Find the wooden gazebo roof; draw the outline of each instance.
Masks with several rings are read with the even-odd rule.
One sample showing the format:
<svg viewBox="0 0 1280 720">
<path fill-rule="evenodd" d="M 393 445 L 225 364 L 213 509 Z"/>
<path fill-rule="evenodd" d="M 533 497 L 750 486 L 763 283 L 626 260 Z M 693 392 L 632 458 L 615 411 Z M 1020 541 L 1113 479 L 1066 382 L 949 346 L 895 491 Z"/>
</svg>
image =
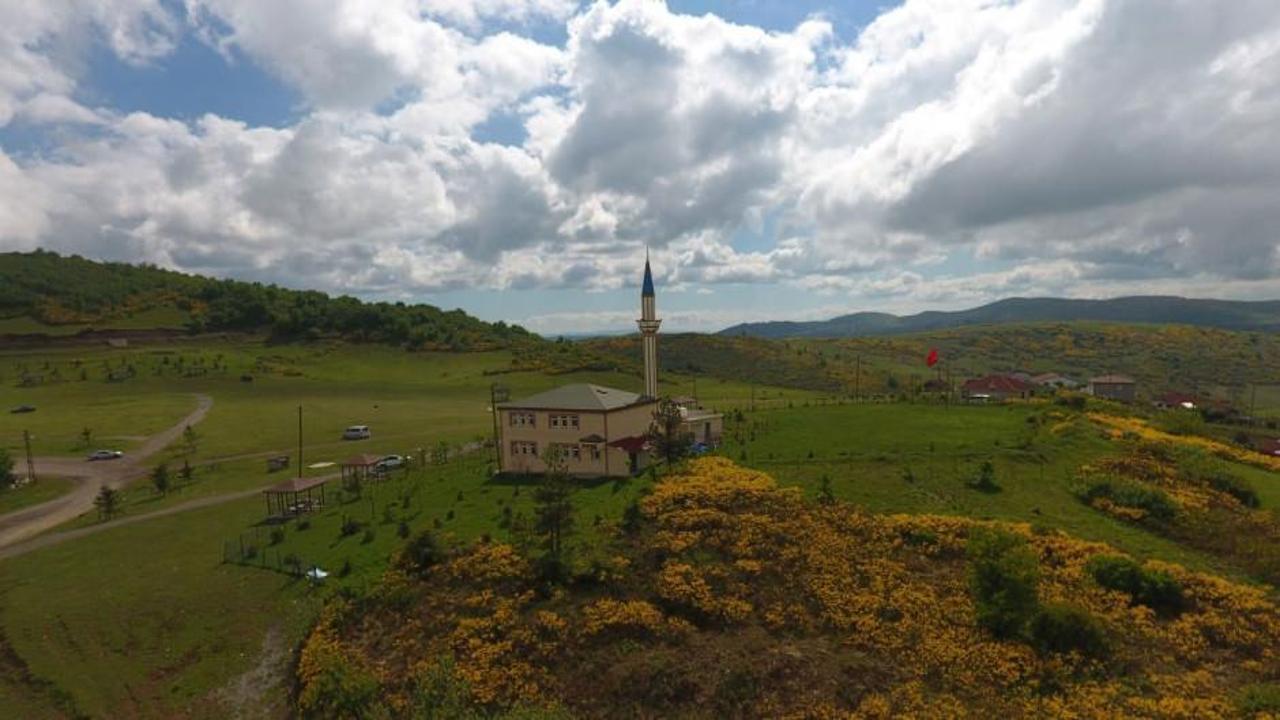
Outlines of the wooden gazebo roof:
<svg viewBox="0 0 1280 720">
<path fill-rule="evenodd" d="M 382 460 L 383 456 L 370 454 L 360 454 L 339 462 L 340 467 L 369 467 L 375 465 Z"/>
<path fill-rule="evenodd" d="M 304 492 L 307 490 L 323 485 L 330 480 L 326 477 L 315 477 L 311 478 L 294 478 L 277 484 L 262 491 L 266 494 L 276 494 Z"/>
</svg>

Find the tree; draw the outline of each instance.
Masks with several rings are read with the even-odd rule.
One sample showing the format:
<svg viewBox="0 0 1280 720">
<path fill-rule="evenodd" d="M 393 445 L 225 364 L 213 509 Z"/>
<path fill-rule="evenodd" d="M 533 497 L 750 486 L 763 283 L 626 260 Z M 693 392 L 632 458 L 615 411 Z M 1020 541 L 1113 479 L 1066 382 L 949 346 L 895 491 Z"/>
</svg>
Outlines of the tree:
<svg viewBox="0 0 1280 720">
<path fill-rule="evenodd" d="M 119 501 L 119 492 L 104 483 L 94 500 L 94 504 L 98 509 L 100 517 L 108 520 L 117 512 Z"/>
<path fill-rule="evenodd" d="M 88 427 L 84 427 L 80 434 L 83 446 L 83 447 L 88 448 L 92 445 L 92 441 L 93 433 L 92 429 Z"/>
<path fill-rule="evenodd" d="M 548 580 L 560 580 L 566 575 L 565 537 L 571 533 L 574 523 L 572 499 L 573 485 L 567 470 L 567 463 L 562 448 L 556 444 L 551 444 L 543 455 L 546 471 L 533 493 L 535 519 L 534 530 L 541 538 L 544 553 L 539 561 L 542 577 Z"/>
<path fill-rule="evenodd" d="M 6 489 L 13 485 L 16 480 L 16 476 L 13 472 L 14 462 L 6 449 L 0 447 L 0 489 Z"/>
<path fill-rule="evenodd" d="M 187 484 L 191 483 L 193 479 L 194 471 L 188 460 L 184 458 L 183 465 L 179 471 L 179 475 L 183 483 Z"/>
<path fill-rule="evenodd" d="M 836 501 L 831 481 L 829 476 L 825 474 L 821 478 L 819 492 L 819 502 L 823 505 L 833 505 Z"/>
<path fill-rule="evenodd" d="M 195 430 L 190 425 L 186 425 L 183 431 L 183 441 L 187 454 L 195 454 L 198 444 L 199 437 Z"/>
<path fill-rule="evenodd" d="M 162 495 L 166 495 L 171 486 L 171 480 L 169 471 L 166 463 L 161 463 L 152 470 L 151 477 L 152 483 L 156 490 Z"/>
<path fill-rule="evenodd" d="M 668 464 L 672 463 L 688 455 L 693 442 L 693 435 L 684 430 L 681 409 L 677 404 L 668 398 L 664 398 L 659 403 L 654 415 L 654 420 L 648 432 L 648 438 Z"/>
<path fill-rule="evenodd" d="M 967 552 L 969 563 L 969 587 L 974 600 L 978 624 L 987 629 L 999 638 L 1008 638 L 1020 635 L 1039 608 L 1038 593 L 1039 572 L 1038 558 L 1025 539 L 1008 531 L 976 529 L 968 541 Z"/>
</svg>

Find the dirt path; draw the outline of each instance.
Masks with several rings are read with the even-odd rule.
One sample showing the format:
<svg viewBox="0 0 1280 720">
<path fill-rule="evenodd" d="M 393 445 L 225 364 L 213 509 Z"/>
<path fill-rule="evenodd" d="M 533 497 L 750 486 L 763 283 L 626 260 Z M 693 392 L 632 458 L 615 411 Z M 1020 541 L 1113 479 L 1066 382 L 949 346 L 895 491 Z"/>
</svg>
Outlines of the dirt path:
<svg viewBox="0 0 1280 720">
<path fill-rule="evenodd" d="M 199 423 L 213 406 L 213 399 L 206 395 L 197 395 L 197 408 L 173 426 L 150 437 L 135 451 L 119 460 L 90 462 L 82 458 L 50 457 L 35 458 L 37 476 L 55 476 L 69 478 L 76 484 L 70 493 L 50 501 L 0 516 L 0 548 L 6 548 L 78 516 L 93 509 L 93 500 L 102 485 L 119 488 L 147 474 L 142 462 L 179 438 L 186 427 Z"/>
<path fill-rule="evenodd" d="M 35 550 L 91 535 L 107 530 L 163 517 L 219 505 L 257 495 L 261 495 L 263 488 L 259 487 L 238 491 L 199 498 L 148 513 L 124 517 L 90 526 L 51 533 L 34 538 L 0 547 L 0 559 L 21 555 Z M 336 479 L 338 474 L 322 476 L 326 480 Z"/>
</svg>

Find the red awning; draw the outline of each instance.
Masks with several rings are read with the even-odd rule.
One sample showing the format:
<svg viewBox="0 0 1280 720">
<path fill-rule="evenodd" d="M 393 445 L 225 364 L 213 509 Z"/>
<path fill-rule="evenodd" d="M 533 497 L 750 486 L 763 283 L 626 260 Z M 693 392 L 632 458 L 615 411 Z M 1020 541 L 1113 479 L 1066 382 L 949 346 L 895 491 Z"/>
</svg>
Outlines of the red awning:
<svg viewBox="0 0 1280 720">
<path fill-rule="evenodd" d="M 609 443 L 609 446 L 618 448 L 630 453 L 635 453 L 644 450 L 648 447 L 648 440 L 642 436 L 632 436 L 619 439 Z"/>
</svg>

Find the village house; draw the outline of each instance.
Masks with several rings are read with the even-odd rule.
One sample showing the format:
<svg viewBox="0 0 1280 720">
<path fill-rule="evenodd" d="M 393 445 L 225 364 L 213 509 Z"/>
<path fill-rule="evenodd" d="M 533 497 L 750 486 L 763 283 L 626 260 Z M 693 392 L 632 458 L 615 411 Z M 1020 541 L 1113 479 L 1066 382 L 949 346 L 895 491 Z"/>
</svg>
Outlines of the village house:
<svg viewBox="0 0 1280 720">
<path fill-rule="evenodd" d="M 1086 392 L 1096 397 L 1127 403 L 1133 403 L 1136 398 L 1136 383 L 1131 377 L 1115 374 L 1108 374 L 1094 377 L 1090 379 Z"/>
<path fill-rule="evenodd" d="M 1037 386 L 1056 389 L 1074 389 L 1079 387 L 1079 382 L 1067 376 L 1058 373 L 1050 372 L 1032 376 L 1029 381 Z"/>
<path fill-rule="evenodd" d="M 962 397 L 971 402 L 1000 402 L 1010 399 L 1026 399 L 1032 396 L 1034 392 L 1034 386 L 1030 383 L 1014 377 L 1005 375 L 989 375 L 984 377 L 971 379 L 965 382 L 962 387 Z"/>
<path fill-rule="evenodd" d="M 1196 396 L 1179 392 L 1166 392 L 1153 400 L 1153 406 L 1159 409 L 1166 410 L 1181 409 L 1194 410 L 1200 405 L 1200 401 Z"/>
<path fill-rule="evenodd" d="M 547 469 L 542 457 L 550 446 L 559 446 L 569 473 L 576 476 L 628 476 L 647 466 L 649 461 L 646 435 L 652 423 L 658 400 L 626 391 L 590 384 L 572 384 L 562 386 L 524 399 L 500 404 L 498 408 L 501 468 L 504 472 L 541 473 Z"/>
</svg>

